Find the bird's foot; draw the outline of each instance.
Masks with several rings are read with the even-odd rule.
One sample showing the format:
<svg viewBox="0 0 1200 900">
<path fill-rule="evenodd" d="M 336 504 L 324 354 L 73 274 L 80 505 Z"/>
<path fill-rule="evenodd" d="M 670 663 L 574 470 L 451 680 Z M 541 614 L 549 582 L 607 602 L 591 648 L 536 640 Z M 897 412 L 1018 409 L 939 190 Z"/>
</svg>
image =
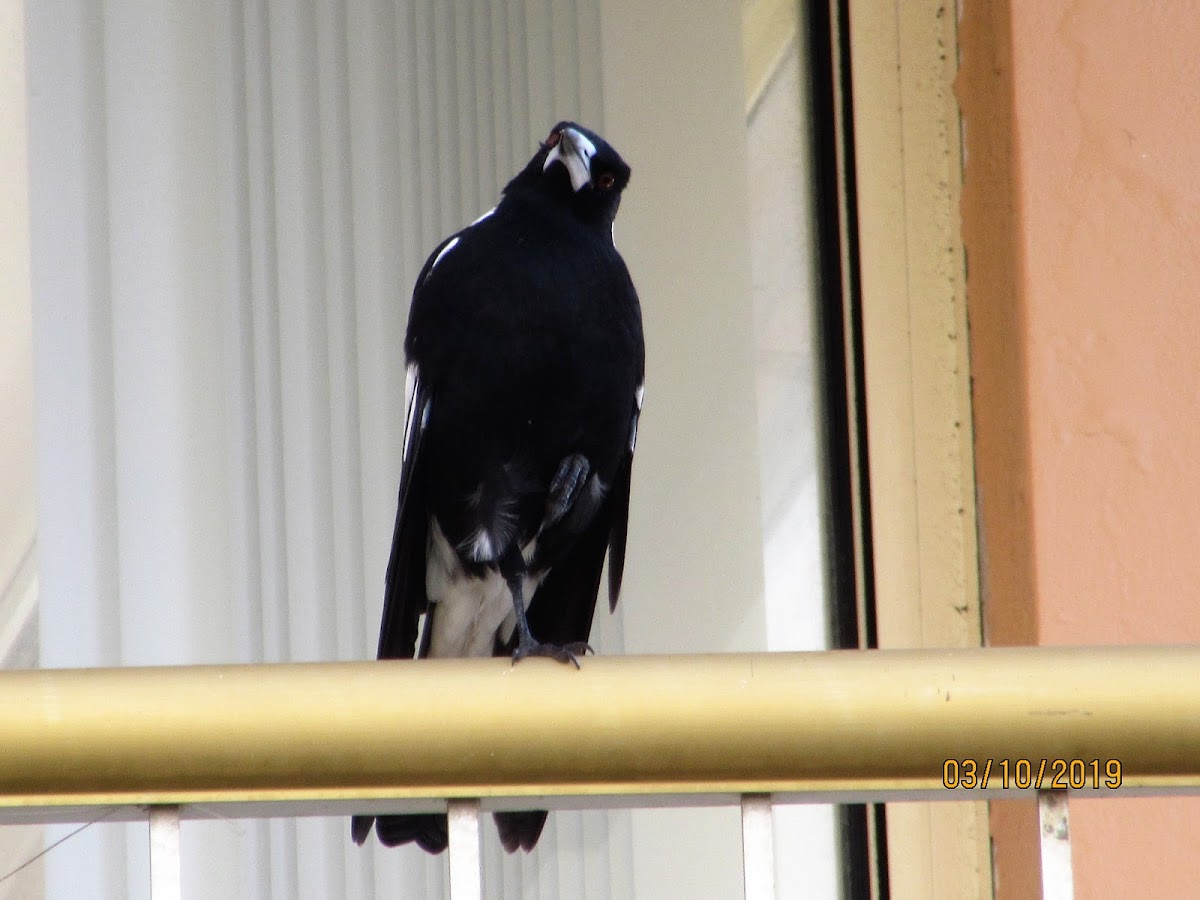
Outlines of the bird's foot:
<svg viewBox="0 0 1200 900">
<path fill-rule="evenodd" d="M 594 650 L 589 644 L 582 642 L 574 642 L 561 646 L 531 640 L 527 642 L 520 642 L 512 655 L 514 665 L 526 657 L 533 656 L 547 657 L 562 663 L 572 663 L 576 669 L 580 668 L 577 656 L 584 656 L 589 652 L 594 654 Z"/>
<path fill-rule="evenodd" d="M 590 465 L 586 457 L 581 454 L 574 454 L 562 460 L 549 486 L 545 513 L 541 528 L 546 531 L 563 519 L 572 509 L 590 473 Z"/>
</svg>

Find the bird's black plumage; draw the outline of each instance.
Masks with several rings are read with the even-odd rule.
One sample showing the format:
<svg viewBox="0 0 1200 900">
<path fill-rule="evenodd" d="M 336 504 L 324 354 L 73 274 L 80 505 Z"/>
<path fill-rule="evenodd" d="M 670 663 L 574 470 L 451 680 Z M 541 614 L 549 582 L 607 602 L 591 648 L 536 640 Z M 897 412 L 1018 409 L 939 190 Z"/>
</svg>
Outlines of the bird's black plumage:
<svg viewBox="0 0 1200 900">
<path fill-rule="evenodd" d="M 644 349 L 639 302 L 628 272 L 612 241 L 612 224 L 631 170 L 611 146 L 589 129 L 563 121 L 504 190 L 497 208 L 439 245 L 419 274 L 412 299 L 405 348 L 411 387 L 396 525 L 386 579 L 379 657 L 544 655 L 578 666 L 576 655 L 585 651 L 606 553 L 609 561 L 609 603 L 616 606 L 624 562 L 631 470 L 642 396 Z M 433 853 L 446 848 L 447 829 L 444 815 L 379 816 L 376 832 L 385 845 L 414 841 Z M 505 849 L 533 848 L 547 814 L 532 811 L 496 814 Z M 352 835 L 361 844 L 375 820 L 362 815 L 353 820 Z"/>
</svg>

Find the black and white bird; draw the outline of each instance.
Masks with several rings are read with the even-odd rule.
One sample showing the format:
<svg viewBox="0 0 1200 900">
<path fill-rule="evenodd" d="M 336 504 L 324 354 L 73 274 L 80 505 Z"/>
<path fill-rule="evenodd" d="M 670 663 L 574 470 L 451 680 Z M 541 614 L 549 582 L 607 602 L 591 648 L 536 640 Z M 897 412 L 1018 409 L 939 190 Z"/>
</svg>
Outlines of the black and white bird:
<svg viewBox="0 0 1200 900">
<path fill-rule="evenodd" d="M 639 302 L 630 275 L 613 242 L 612 225 L 631 169 L 605 140 L 581 125 L 565 122 L 556 125 L 527 166 L 508 183 L 496 208 L 438 245 L 420 273 L 413 293 L 405 345 L 409 399 L 397 518 L 386 581 L 378 657 L 384 658 L 544 656 L 575 666 L 586 651 L 606 552 L 609 564 L 609 605 L 615 608 L 621 584 L 627 531 L 631 469 L 643 392 L 644 346 Z M 448 846 L 445 815 L 355 816 L 351 835 L 361 845 L 374 823 L 380 841 L 389 846 L 413 841 L 435 854 Z M 547 819 L 544 810 L 495 814 L 502 843 L 507 851 L 533 848 Z"/>
</svg>

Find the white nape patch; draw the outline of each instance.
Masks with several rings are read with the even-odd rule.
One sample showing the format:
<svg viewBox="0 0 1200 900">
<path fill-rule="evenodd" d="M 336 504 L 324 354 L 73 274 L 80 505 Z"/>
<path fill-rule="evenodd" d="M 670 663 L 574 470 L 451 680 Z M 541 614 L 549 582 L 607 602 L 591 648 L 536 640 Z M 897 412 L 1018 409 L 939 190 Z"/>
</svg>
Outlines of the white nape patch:
<svg viewBox="0 0 1200 900">
<path fill-rule="evenodd" d="M 567 128 L 562 131 L 560 140 L 551 150 L 543 166 L 544 172 L 555 162 L 561 162 L 567 169 L 573 189 L 576 193 L 591 181 L 590 162 L 596 151 L 594 143 L 580 132 L 572 128 Z"/>
<path fill-rule="evenodd" d="M 430 268 L 430 276 L 440 261 L 459 243 L 459 237 L 455 236 L 448 241 L 435 258 Z"/>
<path fill-rule="evenodd" d="M 476 225 L 488 218 L 496 211 L 496 207 L 493 207 L 471 222 L 469 227 Z"/>
<path fill-rule="evenodd" d="M 497 636 L 504 642 L 510 638 L 517 622 L 511 594 L 499 571 L 489 568 L 480 579 L 466 572 L 455 550 L 450 545 L 437 521 L 432 519 L 427 552 L 426 592 L 432 606 L 430 612 L 430 657 L 491 657 Z M 523 588 L 526 607 L 540 583 L 540 577 L 526 576 Z"/>
</svg>

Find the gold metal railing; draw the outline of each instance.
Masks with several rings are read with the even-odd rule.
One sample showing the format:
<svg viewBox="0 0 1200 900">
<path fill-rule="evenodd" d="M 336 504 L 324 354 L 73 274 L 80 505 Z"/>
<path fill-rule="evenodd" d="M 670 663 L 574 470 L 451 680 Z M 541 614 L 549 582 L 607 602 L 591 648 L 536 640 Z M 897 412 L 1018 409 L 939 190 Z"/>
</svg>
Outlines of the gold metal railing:
<svg viewBox="0 0 1200 900">
<path fill-rule="evenodd" d="M 0 672 L 0 821 L 84 818 L 81 807 L 172 805 L 229 804 L 230 816 L 280 804 L 314 805 L 325 811 L 395 807 L 397 801 L 432 809 L 450 798 L 484 798 L 488 806 L 535 796 L 555 807 L 607 796 L 609 805 L 635 805 L 638 795 L 774 794 L 787 799 L 980 799 L 1004 790 L 1050 788 L 1055 765 L 1083 762 L 1086 792 L 1200 792 L 1200 648 L 1194 647 L 841 652 L 585 659 L 581 671 L 545 660 L 492 660 Z M 1039 784 L 1032 783 L 1042 759 L 1050 763 Z M 974 787 L 969 784 L 966 759 L 973 761 Z"/>
</svg>

